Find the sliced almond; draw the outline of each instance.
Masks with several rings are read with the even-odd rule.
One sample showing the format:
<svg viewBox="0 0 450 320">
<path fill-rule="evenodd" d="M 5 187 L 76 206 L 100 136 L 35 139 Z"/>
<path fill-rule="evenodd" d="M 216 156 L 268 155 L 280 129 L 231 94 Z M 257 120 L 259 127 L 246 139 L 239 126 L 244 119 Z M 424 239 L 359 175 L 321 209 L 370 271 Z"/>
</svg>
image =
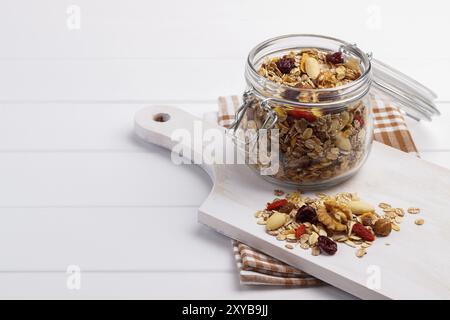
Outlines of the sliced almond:
<svg viewBox="0 0 450 320">
<path fill-rule="evenodd" d="M 315 58 L 311 57 L 307 57 L 305 63 L 305 70 L 308 75 L 311 79 L 316 79 L 320 73 L 320 66 L 318 62 Z"/>
<path fill-rule="evenodd" d="M 365 249 L 363 248 L 361 248 L 356 251 L 356 256 L 360 258 L 362 257 L 367 253 Z"/>
<path fill-rule="evenodd" d="M 350 240 L 346 240 L 344 243 L 351 247 L 356 248 L 356 244 L 352 241 Z"/>
<path fill-rule="evenodd" d="M 313 232 L 309 237 L 308 241 L 311 246 L 317 243 L 319 236 L 316 232 Z"/>
<path fill-rule="evenodd" d="M 290 240 L 297 240 L 295 234 L 288 234 L 286 238 Z"/>
</svg>

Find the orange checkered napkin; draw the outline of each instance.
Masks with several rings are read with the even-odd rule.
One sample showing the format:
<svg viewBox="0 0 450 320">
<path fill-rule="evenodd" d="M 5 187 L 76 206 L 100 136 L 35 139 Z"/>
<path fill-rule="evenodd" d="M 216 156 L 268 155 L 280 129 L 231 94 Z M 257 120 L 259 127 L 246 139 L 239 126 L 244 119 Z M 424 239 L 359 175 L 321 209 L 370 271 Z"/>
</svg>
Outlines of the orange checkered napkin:
<svg viewBox="0 0 450 320">
<path fill-rule="evenodd" d="M 233 251 L 239 272 L 241 284 L 270 285 L 295 286 L 311 286 L 323 284 L 321 281 L 300 270 L 294 268 L 265 254 L 237 241 L 233 241 Z M 380 142 L 406 152 L 418 155 L 417 150 L 406 124 L 402 111 L 398 108 L 388 102 L 372 96 L 371 100 L 374 119 L 374 139 Z M 218 124 L 227 128 L 234 120 L 235 112 L 242 102 L 240 97 L 236 96 L 227 96 L 219 98 Z"/>
</svg>

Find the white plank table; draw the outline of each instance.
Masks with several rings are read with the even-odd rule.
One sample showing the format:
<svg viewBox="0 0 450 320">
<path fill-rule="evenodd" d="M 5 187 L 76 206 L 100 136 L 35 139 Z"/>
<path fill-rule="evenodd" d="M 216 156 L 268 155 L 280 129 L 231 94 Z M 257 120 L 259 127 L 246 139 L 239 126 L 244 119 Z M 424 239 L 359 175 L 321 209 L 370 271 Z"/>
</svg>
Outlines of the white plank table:
<svg viewBox="0 0 450 320">
<path fill-rule="evenodd" d="M 404 4 L 390 1 L 349 1 L 342 9 L 342 3 L 334 1 L 220 1 L 198 0 L 193 1 L 97 0 L 60 1 L 4 0 L 0 5 L 0 187 L 0 298 L 218 298 L 251 299 L 340 299 L 353 297 L 330 286 L 294 289 L 240 286 L 228 239 L 196 223 L 196 210 L 211 188 L 207 175 L 194 165 L 177 166 L 171 163 L 169 153 L 157 147 L 142 144 L 133 136 L 132 123 L 134 112 L 147 104 L 173 104 L 198 115 L 216 110 L 216 96 L 243 92 L 244 59 L 251 47 L 268 37 L 289 33 L 316 33 L 333 35 L 356 43 L 379 58 L 424 82 L 438 93 L 442 116 L 431 123 L 408 123 L 423 158 L 450 169 L 450 93 L 446 76 L 450 73 L 450 45 L 437 30 L 449 30 L 448 2 L 434 1 L 428 7 L 410 0 L 407 11 Z M 82 270 L 81 290 L 68 290 L 66 267 L 77 264 Z M 79 29 L 74 14 L 79 8 L 80 14 Z"/>
</svg>

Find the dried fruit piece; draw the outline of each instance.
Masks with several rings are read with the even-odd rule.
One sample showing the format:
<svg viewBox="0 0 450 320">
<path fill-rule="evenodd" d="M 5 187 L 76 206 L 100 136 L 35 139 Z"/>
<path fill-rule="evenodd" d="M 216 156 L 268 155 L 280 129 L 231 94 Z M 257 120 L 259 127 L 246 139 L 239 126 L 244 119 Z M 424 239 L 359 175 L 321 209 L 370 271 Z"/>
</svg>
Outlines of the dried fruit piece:
<svg viewBox="0 0 450 320">
<path fill-rule="evenodd" d="M 364 121 L 363 117 L 361 116 L 363 115 L 357 114 L 354 116 L 354 120 L 357 120 L 359 123 L 360 127 L 363 127 L 365 122 Z"/>
<path fill-rule="evenodd" d="M 391 233 L 392 227 L 390 220 L 386 219 L 380 219 L 376 221 L 376 222 L 373 229 L 376 235 L 384 237 L 389 235 Z"/>
<path fill-rule="evenodd" d="M 277 196 L 281 196 L 285 194 L 285 193 L 284 191 L 279 189 L 275 189 L 274 191 L 274 195 Z"/>
<path fill-rule="evenodd" d="M 307 222 L 314 223 L 317 219 L 317 215 L 316 210 L 312 207 L 308 205 L 303 205 L 298 211 L 296 215 L 296 221 L 299 222 Z"/>
<path fill-rule="evenodd" d="M 305 234 L 306 229 L 305 225 L 301 224 L 303 225 L 301 225 L 297 228 L 295 230 L 295 237 L 298 239 L 300 239 L 303 234 Z"/>
<path fill-rule="evenodd" d="M 315 114 L 312 111 L 306 110 L 297 109 L 287 110 L 288 115 L 296 119 L 304 119 L 308 121 L 309 122 L 313 122 L 317 120 L 317 118 Z"/>
<path fill-rule="evenodd" d="M 366 241 L 374 241 L 375 239 L 374 235 L 365 227 L 363 225 L 359 223 L 355 223 L 352 228 L 352 232 L 361 238 Z"/>
<path fill-rule="evenodd" d="M 295 209 L 295 204 L 294 204 L 290 202 L 286 203 L 286 204 L 281 206 L 281 207 L 277 209 L 278 212 L 285 213 L 290 213 L 291 211 Z"/>
<path fill-rule="evenodd" d="M 284 74 L 289 74 L 292 69 L 295 68 L 295 62 L 294 58 L 289 57 L 285 56 L 277 61 L 276 64 L 277 68 Z"/>
<path fill-rule="evenodd" d="M 286 221 L 287 216 L 285 214 L 276 212 L 275 213 L 271 215 L 268 219 L 266 223 L 266 229 L 270 231 L 273 230 L 275 230 L 283 226 Z"/>
<path fill-rule="evenodd" d="M 372 212 L 367 212 L 360 215 L 361 223 L 365 226 L 373 226 L 376 221 L 379 218 Z"/>
<path fill-rule="evenodd" d="M 326 55 L 326 62 L 333 64 L 339 64 L 344 62 L 344 61 L 343 57 L 342 52 L 333 52 L 335 53 L 330 53 Z"/>
<path fill-rule="evenodd" d="M 317 244 L 321 251 L 322 251 L 330 255 L 334 255 L 337 251 L 337 244 L 331 239 L 327 237 L 321 236 L 319 236 Z"/>
<path fill-rule="evenodd" d="M 346 205 L 339 203 L 335 200 L 330 198 L 325 200 L 322 205 L 318 207 L 317 213 L 317 217 L 320 222 L 325 225 L 328 229 L 336 231 L 343 231 L 347 230 L 347 223 L 351 218 L 351 211 Z"/>
<path fill-rule="evenodd" d="M 266 209 L 266 210 L 271 211 L 271 210 L 275 210 L 287 204 L 289 202 L 285 199 L 280 199 L 282 200 L 276 200 L 271 203 L 268 203 Z"/>
</svg>

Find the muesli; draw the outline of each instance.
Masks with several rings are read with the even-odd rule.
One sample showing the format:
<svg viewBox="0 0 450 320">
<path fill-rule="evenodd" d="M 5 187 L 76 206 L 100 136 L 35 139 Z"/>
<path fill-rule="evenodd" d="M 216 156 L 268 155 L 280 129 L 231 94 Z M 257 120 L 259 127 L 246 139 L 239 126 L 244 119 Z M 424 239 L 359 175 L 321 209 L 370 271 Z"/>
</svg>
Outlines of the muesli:
<svg viewBox="0 0 450 320">
<path fill-rule="evenodd" d="M 368 123 L 369 111 L 364 100 L 359 100 L 333 109 L 305 108 L 279 103 L 271 104 L 278 117 L 275 127 L 279 132 L 280 168 L 274 178 L 281 181 L 297 184 L 309 184 L 328 180 L 341 175 L 357 167 L 366 156 L 368 145 Z M 338 88 L 358 79 L 361 75 L 359 59 L 345 56 L 342 52 L 329 52 L 313 49 L 306 49 L 291 52 L 280 57 L 271 57 L 259 66 L 259 74 L 284 88 L 279 95 L 287 101 L 308 102 L 322 102 L 328 99 L 327 92 L 321 92 L 314 89 Z M 267 112 L 261 105 L 259 99 L 254 99 L 251 110 L 247 114 L 244 123 L 246 128 L 259 129 L 267 116 Z"/>
<path fill-rule="evenodd" d="M 367 250 L 378 237 L 388 237 L 393 229 L 398 231 L 405 211 L 401 208 L 394 208 L 385 203 L 379 203 L 384 214 L 378 214 L 374 206 L 360 199 L 356 193 L 339 193 L 333 196 L 318 192 L 315 197 L 307 197 L 298 192 L 294 192 L 282 198 L 276 198 L 267 204 L 265 209 L 256 212 L 257 223 L 265 226 L 266 232 L 278 240 L 286 242 L 285 247 L 289 249 L 294 249 L 296 245 L 303 249 L 310 249 L 312 255 L 316 256 L 322 254 L 334 255 L 337 251 L 338 247 L 337 243 L 343 243 L 356 249 L 355 255 L 360 258 L 367 254 Z M 414 222 L 419 225 L 423 223 L 423 219 L 419 219 Z"/>
</svg>

